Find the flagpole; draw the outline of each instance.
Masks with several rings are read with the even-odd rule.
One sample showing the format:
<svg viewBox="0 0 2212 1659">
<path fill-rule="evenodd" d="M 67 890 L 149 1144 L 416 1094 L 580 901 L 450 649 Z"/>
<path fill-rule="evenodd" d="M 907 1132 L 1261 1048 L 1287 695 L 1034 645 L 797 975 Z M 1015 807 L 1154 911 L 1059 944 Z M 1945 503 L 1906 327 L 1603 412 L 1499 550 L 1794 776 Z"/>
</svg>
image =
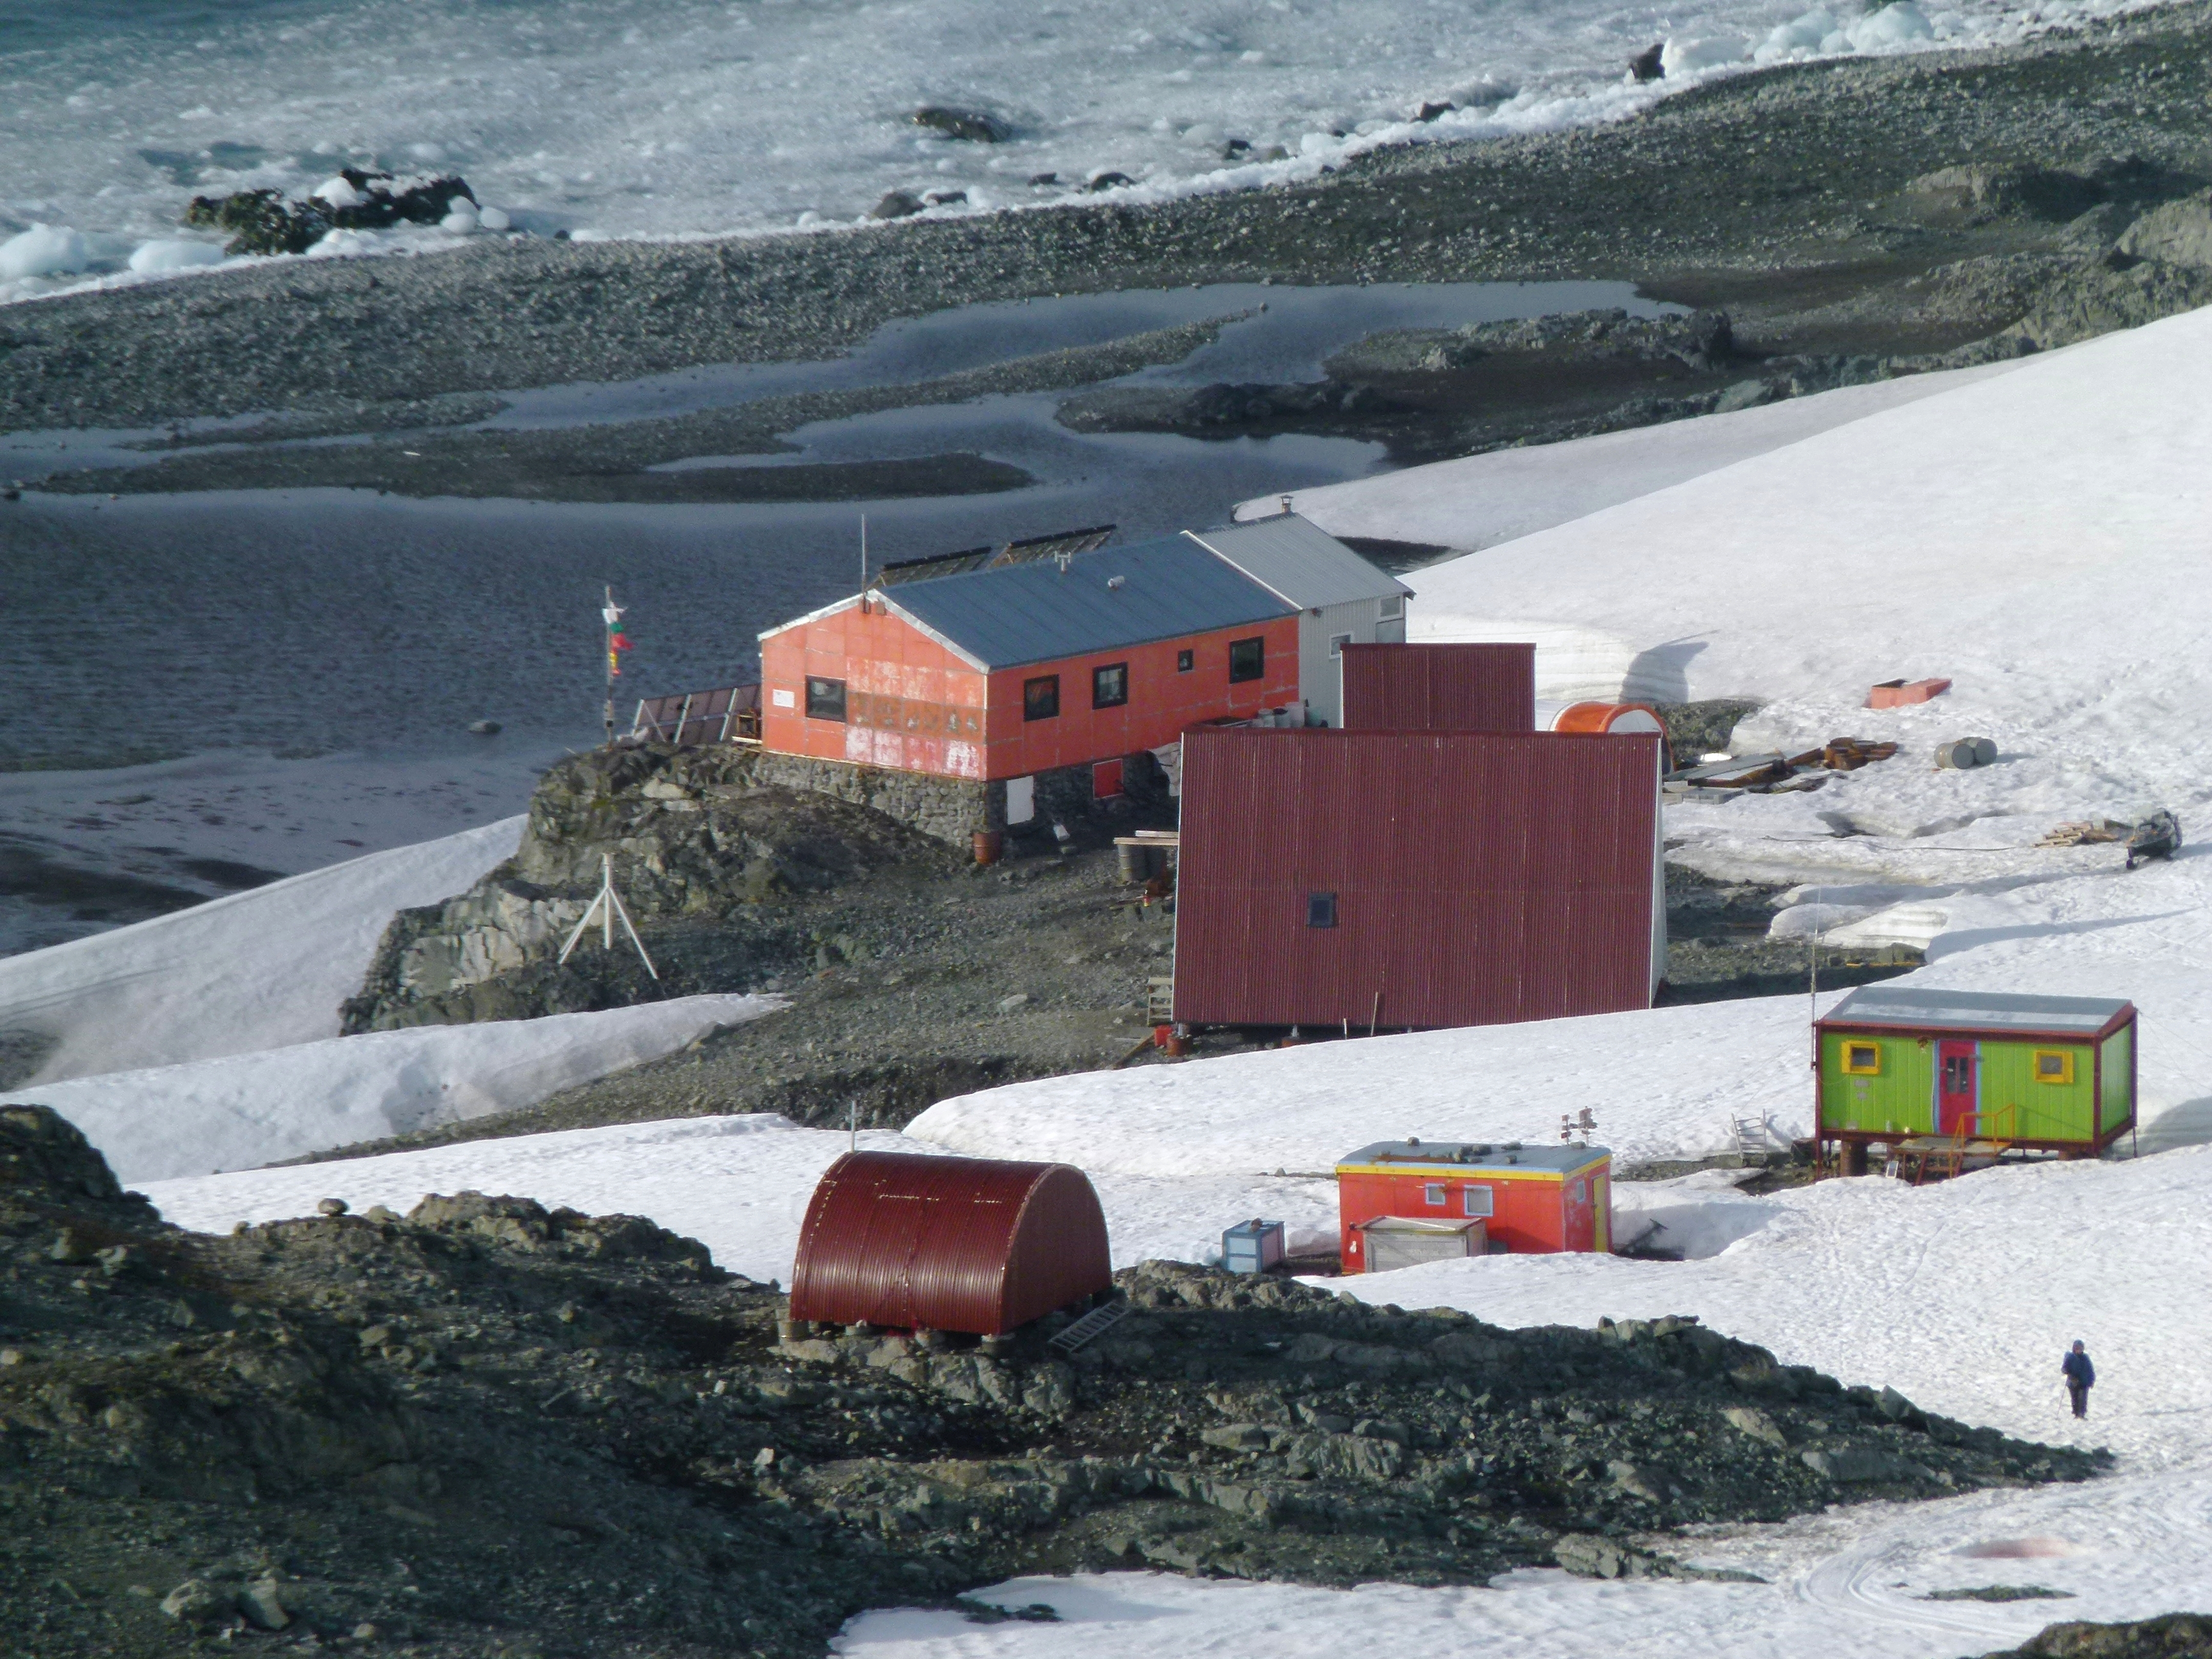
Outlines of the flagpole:
<svg viewBox="0 0 2212 1659">
<path fill-rule="evenodd" d="M 615 655 L 610 643 L 605 651 L 605 697 L 604 717 L 606 747 L 611 748 L 614 741 L 613 682 L 615 672 Z M 605 589 L 603 616 L 610 641 L 619 614 L 612 599 L 611 585 Z"/>
</svg>

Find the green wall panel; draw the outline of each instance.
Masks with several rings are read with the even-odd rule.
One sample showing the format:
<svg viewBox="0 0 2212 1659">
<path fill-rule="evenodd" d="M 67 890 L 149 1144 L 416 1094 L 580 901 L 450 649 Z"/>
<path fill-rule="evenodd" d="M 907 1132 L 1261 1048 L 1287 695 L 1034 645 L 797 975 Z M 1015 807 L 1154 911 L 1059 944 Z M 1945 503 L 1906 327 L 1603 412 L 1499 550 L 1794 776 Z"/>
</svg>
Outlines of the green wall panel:
<svg viewBox="0 0 2212 1659">
<path fill-rule="evenodd" d="M 1934 1049 L 1912 1036 L 1851 1036 L 1850 1042 L 1875 1043 L 1881 1050 L 1881 1073 L 1870 1078 L 1844 1073 L 1841 1050 L 1845 1038 L 1838 1033 L 1823 1033 L 1821 1054 L 1821 1128 L 1869 1133 L 1930 1133 Z"/>
<path fill-rule="evenodd" d="M 2133 1056 L 2135 1029 L 2132 1024 L 2124 1027 L 2105 1041 L 2102 1051 L 2102 1088 L 2099 1126 L 2100 1133 L 2109 1132 L 2130 1119 L 2134 1076 Z"/>
<path fill-rule="evenodd" d="M 2085 1043 L 2041 1043 L 1984 1039 L 1980 1043 L 1982 1127 L 1987 1133 L 2026 1139 L 2089 1141 L 2094 1138 L 2094 1093 L 2092 1046 Z M 2052 1084 L 2035 1079 L 2033 1055 L 2039 1049 L 2059 1049 L 2075 1055 L 2075 1081 L 2070 1084 Z M 2016 1129 L 2008 1132 L 2005 1108 L 2017 1104 Z"/>
</svg>

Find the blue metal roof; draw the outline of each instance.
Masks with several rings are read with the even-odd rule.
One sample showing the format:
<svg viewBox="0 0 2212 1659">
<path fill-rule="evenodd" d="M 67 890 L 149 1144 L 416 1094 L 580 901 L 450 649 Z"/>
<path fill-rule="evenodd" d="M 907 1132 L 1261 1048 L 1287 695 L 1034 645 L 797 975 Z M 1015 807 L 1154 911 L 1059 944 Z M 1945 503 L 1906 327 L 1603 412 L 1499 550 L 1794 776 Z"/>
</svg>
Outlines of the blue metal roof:
<svg viewBox="0 0 2212 1659">
<path fill-rule="evenodd" d="M 884 603 L 990 670 L 1109 652 L 1133 645 L 1261 623 L 1297 614 L 1295 609 L 1203 546 L 1180 536 L 1074 555 L 1065 569 L 1051 560 L 901 583 L 883 593 Z"/>
</svg>

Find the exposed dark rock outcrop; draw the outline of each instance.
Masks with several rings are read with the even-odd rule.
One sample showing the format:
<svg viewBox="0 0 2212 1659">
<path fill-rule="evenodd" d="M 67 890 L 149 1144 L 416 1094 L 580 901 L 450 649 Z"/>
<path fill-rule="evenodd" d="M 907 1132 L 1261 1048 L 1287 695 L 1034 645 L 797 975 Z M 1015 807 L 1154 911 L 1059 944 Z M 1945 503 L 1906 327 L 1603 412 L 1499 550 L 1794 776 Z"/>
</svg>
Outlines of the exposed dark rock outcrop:
<svg viewBox="0 0 2212 1659">
<path fill-rule="evenodd" d="M 865 806 L 760 782 L 758 751 L 727 745 L 696 749 L 628 745 L 575 755 L 549 772 L 535 793 L 518 854 L 455 899 L 399 913 L 387 930 L 361 991 L 343 1009 L 345 1031 L 586 1011 L 708 991 L 750 991 L 850 957 L 852 947 L 812 939 L 785 917 L 778 900 L 825 891 L 894 864 L 946 869 L 952 857 L 944 847 Z M 618 950 L 580 949 L 563 965 L 555 958 L 599 887 L 603 857 L 611 857 L 620 896 L 654 957 L 655 980 L 616 928 Z"/>
<path fill-rule="evenodd" d="M 291 201 L 273 188 L 240 191 L 223 198 L 194 197 L 182 222 L 188 226 L 222 230 L 230 235 L 226 250 L 232 254 L 301 253 L 333 228 L 385 228 L 399 223 L 438 224 L 459 200 L 475 205 L 473 191 L 458 175 L 404 176 L 346 167 L 333 180 L 343 185 L 324 195 Z"/>
</svg>

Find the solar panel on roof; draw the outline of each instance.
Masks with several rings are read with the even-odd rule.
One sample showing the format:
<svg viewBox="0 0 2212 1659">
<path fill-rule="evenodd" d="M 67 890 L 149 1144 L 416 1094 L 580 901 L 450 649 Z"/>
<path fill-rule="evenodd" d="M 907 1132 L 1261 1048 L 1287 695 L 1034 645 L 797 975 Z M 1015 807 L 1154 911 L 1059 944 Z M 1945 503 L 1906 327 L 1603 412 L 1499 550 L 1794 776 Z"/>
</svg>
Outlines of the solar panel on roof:
<svg viewBox="0 0 2212 1659">
<path fill-rule="evenodd" d="M 887 562 L 880 568 L 876 579 L 881 585 L 890 586 L 1056 557 L 1060 555 L 1089 552 L 1106 544 L 1117 526 L 1106 525 L 1013 541 L 1000 544 Z"/>
</svg>

